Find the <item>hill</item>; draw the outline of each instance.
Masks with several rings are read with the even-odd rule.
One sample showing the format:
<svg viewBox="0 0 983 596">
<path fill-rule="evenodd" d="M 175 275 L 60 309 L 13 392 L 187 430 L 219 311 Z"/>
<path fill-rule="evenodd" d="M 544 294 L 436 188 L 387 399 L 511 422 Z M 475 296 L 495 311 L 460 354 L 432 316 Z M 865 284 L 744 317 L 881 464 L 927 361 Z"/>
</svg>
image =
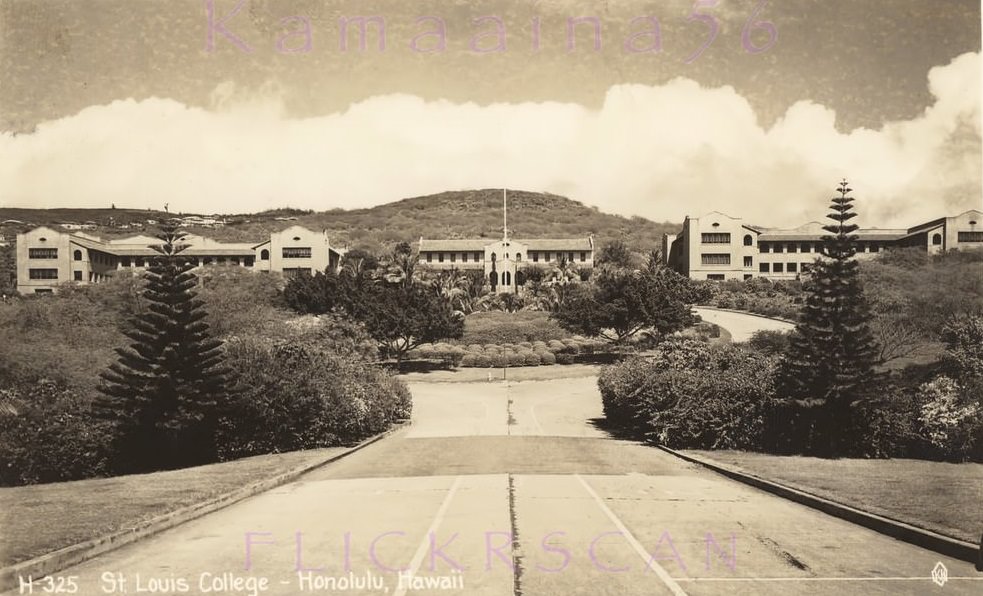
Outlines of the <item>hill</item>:
<svg viewBox="0 0 983 596">
<path fill-rule="evenodd" d="M 416 242 L 420 238 L 499 238 L 502 227 L 502 197 L 500 188 L 479 190 L 446 192 L 433 195 L 409 198 L 371 208 L 350 210 L 337 209 L 321 212 L 281 209 L 255 214 L 225 216 L 226 226 L 213 229 L 192 230 L 198 233 L 226 241 L 258 239 L 292 225 L 299 225 L 313 229 L 326 229 L 333 244 L 381 251 L 400 241 Z M 509 191 L 509 227 L 511 236 L 552 238 L 593 236 L 600 245 L 616 239 L 623 240 L 636 250 L 645 251 L 660 246 L 662 233 L 678 231 L 679 223 L 657 223 L 644 218 L 613 215 L 557 195 L 519 191 Z M 121 230 L 109 226 L 109 217 L 123 223 L 167 217 L 161 212 L 120 209 L 0 209 L 0 220 L 17 219 L 35 225 L 51 225 L 65 221 L 98 223 L 98 227 L 89 233 L 107 236 L 134 234 L 132 229 Z"/>
</svg>

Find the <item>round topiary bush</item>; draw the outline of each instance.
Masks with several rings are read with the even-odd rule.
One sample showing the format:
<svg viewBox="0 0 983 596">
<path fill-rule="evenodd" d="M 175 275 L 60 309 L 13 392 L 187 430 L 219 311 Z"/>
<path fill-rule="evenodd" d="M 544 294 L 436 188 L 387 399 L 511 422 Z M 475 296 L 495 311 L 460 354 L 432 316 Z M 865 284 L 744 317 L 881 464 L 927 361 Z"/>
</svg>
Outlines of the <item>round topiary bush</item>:
<svg viewBox="0 0 983 596">
<path fill-rule="evenodd" d="M 549 352 L 545 352 L 540 355 L 540 361 L 542 365 L 549 365 L 556 364 L 557 360 L 553 354 Z"/>
<path fill-rule="evenodd" d="M 476 362 L 475 366 L 481 368 L 489 368 L 493 366 L 492 357 L 486 354 L 482 354 L 476 358 Z"/>
<path fill-rule="evenodd" d="M 525 365 L 525 358 L 522 354 L 516 353 L 512 353 L 508 355 L 508 365 L 512 367 L 520 367 Z"/>
<path fill-rule="evenodd" d="M 517 344 L 519 348 L 523 348 L 531 350 L 533 346 L 534 345 L 530 342 L 522 342 L 518 344 Z"/>
<path fill-rule="evenodd" d="M 541 360 L 540 355 L 533 352 L 529 352 L 524 355 L 524 361 L 526 366 L 536 366 L 540 365 Z"/>
<path fill-rule="evenodd" d="M 501 368 L 505 367 L 509 365 L 509 355 L 505 354 L 499 354 L 491 358 L 492 362 L 492 366 L 497 368 Z"/>
<path fill-rule="evenodd" d="M 432 344 L 423 344 L 417 348 L 410 353 L 416 355 L 416 357 L 425 359 L 429 358 L 433 358 L 436 352 Z"/>
<path fill-rule="evenodd" d="M 473 353 L 466 353 L 462 358 L 460 362 L 460 366 L 464 368 L 476 367 L 478 364 L 479 356 Z"/>
</svg>

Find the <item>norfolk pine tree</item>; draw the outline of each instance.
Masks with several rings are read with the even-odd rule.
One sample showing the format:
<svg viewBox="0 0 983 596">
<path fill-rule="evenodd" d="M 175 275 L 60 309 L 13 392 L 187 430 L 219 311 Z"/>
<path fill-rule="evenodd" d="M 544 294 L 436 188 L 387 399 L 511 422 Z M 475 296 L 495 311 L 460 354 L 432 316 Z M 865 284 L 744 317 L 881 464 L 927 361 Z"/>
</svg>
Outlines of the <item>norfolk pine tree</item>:
<svg viewBox="0 0 983 596">
<path fill-rule="evenodd" d="M 859 276 L 859 265 L 854 257 L 857 251 L 857 225 L 849 221 L 855 217 L 850 189 L 845 179 L 838 188 L 839 196 L 833 198 L 828 217 L 834 222 L 822 227 L 830 234 L 824 236 L 821 251 L 822 257 L 814 262 L 806 286 L 807 296 L 800 321 L 792 335 L 779 385 L 788 397 L 820 400 L 822 415 L 819 430 L 822 444 L 814 447 L 831 456 L 842 455 L 852 445 L 856 422 L 853 415 L 857 402 L 870 392 L 875 381 L 874 367 L 877 355 L 877 348 L 869 326 L 870 314 Z"/>
<path fill-rule="evenodd" d="M 222 344 L 210 336 L 203 302 L 196 297 L 197 276 L 191 271 L 196 264 L 179 254 L 188 247 L 180 242 L 185 238 L 174 223 L 164 223 L 156 237 L 163 243 L 150 247 L 159 254 L 152 257 L 145 274 L 146 286 L 143 296 L 148 302 L 148 310 L 135 316 L 125 334 L 133 342 L 130 346 L 117 349 L 118 360 L 102 373 L 100 411 L 117 424 L 116 465 L 118 471 L 129 472 L 173 468 L 216 461 L 215 429 L 220 410 L 227 402 L 231 382 L 229 369 L 225 368 Z"/>
</svg>

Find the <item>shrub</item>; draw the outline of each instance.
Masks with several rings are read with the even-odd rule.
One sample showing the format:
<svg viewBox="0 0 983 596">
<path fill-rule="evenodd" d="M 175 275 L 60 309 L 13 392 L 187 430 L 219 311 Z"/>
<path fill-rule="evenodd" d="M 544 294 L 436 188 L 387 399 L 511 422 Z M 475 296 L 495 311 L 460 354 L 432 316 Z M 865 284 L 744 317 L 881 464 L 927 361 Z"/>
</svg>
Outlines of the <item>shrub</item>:
<svg viewBox="0 0 983 596">
<path fill-rule="evenodd" d="M 780 355 L 787 351 L 790 341 L 790 333 L 782 331 L 762 330 L 754 333 L 747 343 L 754 349 L 768 355 Z"/>
<path fill-rule="evenodd" d="M 514 367 L 520 367 L 525 365 L 525 355 L 518 353 L 513 353 L 508 356 L 508 365 Z"/>
<path fill-rule="evenodd" d="M 510 356 L 507 354 L 498 354 L 492 357 L 492 366 L 496 368 L 503 368 L 509 365 L 509 360 Z"/>
<path fill-rule="evenodd" d="M 525 365 L 530 366 L 536 366 L 540 365 L 541 359 L 539 354 L 533 352 L 529 352 L 524 355 L 524 359 Z"/>
<path fill-rule="evenodd" d="M 113 430 L 111 425 L 93 415 L 91 397 L 80 392 L 49 382 L 44 381 L 0 390 L 0 485 L 9 486 L 75 480 L 108 474 L 112 448 Z"/>
<path fill-rule="evenodd" d="M 512 313 L 490 311 L 474 313 L 466 317 L 463 341 L 471 343 L 496 344 L 527 342 L 565 338 L 571 335 L 564 330 L 558 324 L 548 319 L 548 312 L 524 311 Z"/>
<path fill-rule="evenodd" d="M 926 439 L 945 457 L 959 460 L 967 458 L 972 449 L 981 414 L 975 403 L 963 403 L 960 398 L 961 390 L 960 384 L 944 375 L 926 384 L 920 388 L 919 397 L 922 404 L 919 417 Z"/>
<path fill-rule="evenodd" d="M 412 404 L 410 395 L 404 384 L 387 372 L 371 365 L 356 352 L 344 348 L 344 342 L 326 343 L 305 337 L 270 342 L 261 338 L 245 337 L 228 341 L 228 362 L 240 375 L 242 385 L 233 405 L 222 417 L 219 433 L 219 456 L 225 460 L 250 455 L 350 444 L 386 429 L 391 423 L 409 416 Z M 351 343 L 360 344 L 357 337 Z"/>
<path fill-rule="evenodd" d="M 768 405 L 773 396 L 776 360 L 731 345 L 711 350 L 704 344 L 690 340 L 678 340 L 659 347 L 661 352 L 651 359 L 632 358 L 604 369 L 598 381 L 605 413 L 610 420 L 654 442 L 676 448 L 745 449 L 758 447 L 762 439 Z"/>
<path fill-rule="evenodd" d="M 474 367 L 478 366 L 478 356 L 472 353 L 466 353 L 462 358 L 460 362 L 460 366 L 465 368 Z"/>
<path fill-rule="evenodd" d="M 483 355 L 478 356 L 476 366 L 480 368 L 489 368 L 495 365 L 494 364 L 492 357 L 486 354 L 481 354 Z"/>
<path fill-rule="evenodd" d="M 575 359 L 574 354 L 568 353 L 561 353 L 556 355 L 556 362 L 559 364 L 573 364 Z"/>
<path fill-rule="evenodd" d="M 540 361 L 542 365 L 549 365 L 556 364 L 557 361 L 555 356 L 549 352 L 543 352 L 540 356 Z"/>
</svg>

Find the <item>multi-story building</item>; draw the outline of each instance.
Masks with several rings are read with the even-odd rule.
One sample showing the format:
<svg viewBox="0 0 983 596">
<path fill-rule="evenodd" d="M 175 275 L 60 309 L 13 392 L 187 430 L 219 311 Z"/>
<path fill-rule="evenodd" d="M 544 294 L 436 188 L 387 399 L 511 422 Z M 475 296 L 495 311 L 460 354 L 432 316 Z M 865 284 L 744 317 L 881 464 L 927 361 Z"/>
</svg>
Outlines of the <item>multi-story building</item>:
<svg viewBox="0 0 983 596">
<path fill-rule="evenodd" d="M 488 286 L 496 293 L 505 294 L 520 293 L 526 281 L 526 270 L 533 267 L 551 268 L 562 262 L 578 269 L 594 268 L 594 244 L 593 237 L 570 239 L 510 239 L 508 235 L 507 204 L 507 190 L 503 190 L 503 236 L 501 240 L 491 240 L 487 238 L 430 240 L 420 237 L 418 255 L 420 265 L 437 270 L 482 270 Z"/>
<path fill-rule="evenodd" d="M 53 292 L 60 283 L 88 284 L 102 282 L 118 270 L 147 267 L 151 258 L 158 254 L 152 247 L 162 244 L 159 239 L 144 235 L 108 240 L 84 233 L 66 233 L 47 227 L 39 227 L 17 236 L 17 286 L 20 293 L 25 294 Z M 223 264 L 236 265 L 256 271 L 274 271 L 288 273 L 302 271 L 312 273 L 338 267 L 342 251 L 330 246 L 326 232 L 314 232 L 298 225 L 279 232 L 271 233 L 266 240 L 251 242 L 226 243 L 196 235 L 187 235 L 183 241 L 188 247 L 180 254 L 196 261 L 198 265 Z"/>
<path fill-rule="evenodd" d="M 680 233 L 663 237 L 663 254 L 673 269 L 694 279 L 725 280 L 733 279 L 744 280 L 760 277 L 774 280 L 799 278 L 820 255 L 823 236 L 828 234 L 817 221 L 792 229 L 773 229 L 747 225 L 742 220 L 719 212 L 712 212 L 698 218 L 686 217 Z M 918 247 L 934 253 L 957 249 L 983 249 L 983 211 L 971 210 L 959 215 L 941 218 L 906 229 L 865 228 L 855 231 L 858 241 L 858 258 L 868 258 L 892 247 Z"/>
<path fill-rule="evenodd" d="M 526 278 L 525 269 L 532 267 L 550 268 L 563 261 L 576 268 L 592 268 L 594 264 L 594 243 L 592 237 L 572 239 L 510 239 L 506 237 L 495 242 L 487 239 L 430 240 L 421 238 L 419 242 L 419 263 L 424 266 L 439 270 L 443 269 L 482 270 L 489 286 L 497 293 L 518 293 L 525 284 Z"/>
</svg>

